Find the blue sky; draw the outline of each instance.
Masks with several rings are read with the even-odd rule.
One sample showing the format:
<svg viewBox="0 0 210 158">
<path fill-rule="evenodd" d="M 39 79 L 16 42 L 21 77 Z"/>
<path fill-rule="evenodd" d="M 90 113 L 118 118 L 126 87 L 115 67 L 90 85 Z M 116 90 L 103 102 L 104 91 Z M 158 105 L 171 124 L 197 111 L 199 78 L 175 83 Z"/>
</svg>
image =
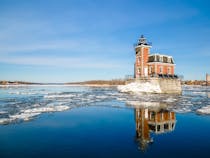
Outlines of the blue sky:
<svg viewBox="0 0 210 158">
<path fill-rule="evenodd" d="M 135 55 L 133 44 L 137 41 L 141 34 L 144 34 L 148 40 L 152 42 L 153 46 L 150 52 L 172 55 L 176 63 L 176 73 L 183 75 L 185 79 L 205 79 L 205 73 L 210 73 L 210 2 L 207 0 L 44 0 L 0 0 L 0 80 L 19 80 L 37 82 L 62 82 L 81 81 L 97 79 L 111 79 L 122 78 L 126 75 L 133 74 L 133 66 Z"/>
</svg>

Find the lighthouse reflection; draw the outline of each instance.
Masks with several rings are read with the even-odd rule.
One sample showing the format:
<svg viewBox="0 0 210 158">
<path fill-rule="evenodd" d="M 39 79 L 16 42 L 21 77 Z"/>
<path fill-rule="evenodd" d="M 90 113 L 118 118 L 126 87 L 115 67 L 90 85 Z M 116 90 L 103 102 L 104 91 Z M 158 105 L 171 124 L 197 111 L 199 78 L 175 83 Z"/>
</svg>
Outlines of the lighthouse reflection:
<svg viewBox="0 0 210 158">
<path fill-rule="evenodd" d="M 151 103 L 145 102 L 147 103 L 141 103 L 141 105 L 138 103 L 133 105 L 131 105 L 135 107 L 134 112 L 136 128 L 136 140 L 138 143 L 141 150 L 144 151 L 148 148 L 150 144 L 152 144 L 154 140 L 151 136 L 151 133 L 157 134 L 161 134 L 173 131 L 175 129 L 176 121 L 176 117 L 175 113 L 167 110 L 166 108 L 167 108 L 165 104 L 157 103 Z"/>
</svg>

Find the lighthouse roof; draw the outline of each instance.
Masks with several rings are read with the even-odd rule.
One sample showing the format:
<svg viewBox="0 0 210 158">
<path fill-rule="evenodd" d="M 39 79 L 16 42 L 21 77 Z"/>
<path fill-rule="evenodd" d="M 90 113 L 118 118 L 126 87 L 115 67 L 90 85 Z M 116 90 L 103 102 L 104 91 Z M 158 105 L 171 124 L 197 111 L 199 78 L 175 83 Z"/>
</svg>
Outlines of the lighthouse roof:
<svg viewBox="0 0 210 158">
<path fill-rule="evenodd" d="M 165 55 L 159 54 L 154 54 L 150 55 L 148 59 L 148 63 L 154 62 L 158 62 L 165 63 L 174 64 L 174 61 L 172 56 Z"/>
<path fill-rule="evenodd" d="M 147 42 L 147 39 L 143 36 L 145 35 L 141 35 L 141 36 L 138 40 L 137 44 L 134 45 L 137 46 L 141 46 L 142 45 L 146 46 L 150 46 L 153 44 L 151 42 Z"/>
</svg>

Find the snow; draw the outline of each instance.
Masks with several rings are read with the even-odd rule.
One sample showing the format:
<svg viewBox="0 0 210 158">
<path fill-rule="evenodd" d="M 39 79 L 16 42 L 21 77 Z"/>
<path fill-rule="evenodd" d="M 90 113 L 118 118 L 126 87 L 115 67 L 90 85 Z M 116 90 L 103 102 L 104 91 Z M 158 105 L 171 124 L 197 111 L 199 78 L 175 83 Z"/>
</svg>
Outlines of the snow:
<svg viewBox="0 0 210 158">
<path fill-rule="evenodd" d="M 120 92 L 126 92 L 141 93 L 161 93 L 161 89 L 160 89 L 159 85 L 156 84 L 151 82 L 140 83 L 136 82 L 132 82 L 132 83 L 125 85 L 121 85 L 117 87 Z"/>
<path fill-rule="evenodd" d="M 197 113 L 200 114 L 210 114 L 210 105 L 203 107 L 197 110 Z"/>
</svg>

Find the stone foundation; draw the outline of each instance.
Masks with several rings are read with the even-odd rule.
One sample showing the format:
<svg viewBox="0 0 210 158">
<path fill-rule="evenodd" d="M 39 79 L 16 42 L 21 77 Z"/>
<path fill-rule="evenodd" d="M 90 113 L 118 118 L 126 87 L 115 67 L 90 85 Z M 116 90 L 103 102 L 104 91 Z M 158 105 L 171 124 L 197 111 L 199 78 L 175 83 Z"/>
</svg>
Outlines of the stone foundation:
<svg viewBox="0 0 210 158">
<path fill-rule="evenodd" d="M 147 78 L 143 79 L 136 79 L 130 82 L 137 82 L 142 83 L 149 82 L 160 87 L 161 91 L 161 93 L 170 94 L 181 94 L 182 92 L 181 83 L 180 79 L 166 78 Z"/>
</svg>

